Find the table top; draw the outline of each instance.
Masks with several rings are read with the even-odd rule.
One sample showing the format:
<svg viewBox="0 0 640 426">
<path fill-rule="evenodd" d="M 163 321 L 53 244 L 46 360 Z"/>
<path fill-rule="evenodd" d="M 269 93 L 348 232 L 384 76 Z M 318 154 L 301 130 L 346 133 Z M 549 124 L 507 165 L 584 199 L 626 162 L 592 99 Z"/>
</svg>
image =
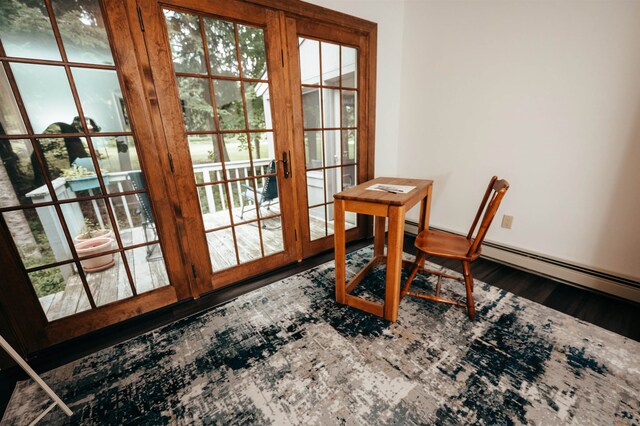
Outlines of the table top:
<svg viewBox="0 0 640 426">
<path fill-rule="evenodd" d="M 432 180 L 402 178 L 384 177 L 379 177 L 350 188 L 339 193 L 334 194 L 334 198 L 349 201 L 357 201 L 399 206 L 412 204 L 425 197 L 433 183 Z M 367 188 L 376 184 L 415 186 L 416 188 L 407 193 L 399 194 L 391 193 L 380 191 L 368 190 Z"/>
</svg>

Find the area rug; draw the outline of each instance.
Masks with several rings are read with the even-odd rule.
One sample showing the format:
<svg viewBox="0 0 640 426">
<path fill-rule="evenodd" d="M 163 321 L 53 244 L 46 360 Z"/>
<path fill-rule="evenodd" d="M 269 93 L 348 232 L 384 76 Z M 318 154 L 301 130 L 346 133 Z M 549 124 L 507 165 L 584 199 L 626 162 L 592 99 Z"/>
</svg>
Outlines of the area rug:
<svg viewBox="0 0 640 426">
<path fill-rule="evenodd" d="M 225 305 L 172 324 L 45 373 L 44 378 L 75 412 L 69 419 L 58 408 L 45 417 L 43 424 L 133 424 L 140 425 L 183 424 L 364 425 L 391 424 L 607 424 L 640 424 L 640 344 L 478 281 L 475 285 L 477 320 L 470 323 L 463 309 L 407 297 L 400 305 L 398 322 L 392 323 L 355 309 L 336 304 L 334 297 L 334 263 L 330 262 L 245 295 Z M 32 381 L 19 382 L 3 421 L 7 424 L 24 424 L 47 404 Z M 384 293 L 384 269 L 378 268 L 357 289 L 362 296 L 378 300 Z M 348 255 L 348 275 L 352 275 L 373 256 L 370 247 Z M 448 297 L 463 298 L 462 284 L 445 281 L 443 287 Z M 425 290 L 433 288 L 435 280 L 419 277 L 414 285 Z"/>
</svg>

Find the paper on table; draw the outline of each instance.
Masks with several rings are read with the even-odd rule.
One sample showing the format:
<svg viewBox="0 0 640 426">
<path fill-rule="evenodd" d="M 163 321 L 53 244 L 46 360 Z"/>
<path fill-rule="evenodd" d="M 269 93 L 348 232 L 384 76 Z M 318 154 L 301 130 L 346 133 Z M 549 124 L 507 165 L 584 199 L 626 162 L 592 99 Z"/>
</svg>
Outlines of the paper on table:
<svg viewBox="0 0 640 426">
<path fill-rule="evenodd" d="M 368 190 L 380 191 L 385 192 L 402 194 L 407 193 L 416 188 L 416 186 L 397 185 L 385 184 L 376 184 L 366 188 Z"/>
</svg>

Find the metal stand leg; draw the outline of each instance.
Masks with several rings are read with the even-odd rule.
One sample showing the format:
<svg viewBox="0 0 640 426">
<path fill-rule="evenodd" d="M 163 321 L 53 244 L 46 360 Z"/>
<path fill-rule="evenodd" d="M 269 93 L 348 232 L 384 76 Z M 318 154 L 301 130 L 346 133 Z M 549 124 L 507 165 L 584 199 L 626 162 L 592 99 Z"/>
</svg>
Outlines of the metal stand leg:
<svg viewBox="0 0 640 426">
<path fill-rule="evenodd" d="M 13 348 L 9 344 L 1 335 L 0 338 L 0 345 L 15 361 L 54 401 L 51 405 L 34 420 L 29 424 L 34 425 L 39 421 L 57 405 L 64 411 L 67 416 L 71 416 L 73 413 L 72 411 L 39 376 Z"/>
</svg>

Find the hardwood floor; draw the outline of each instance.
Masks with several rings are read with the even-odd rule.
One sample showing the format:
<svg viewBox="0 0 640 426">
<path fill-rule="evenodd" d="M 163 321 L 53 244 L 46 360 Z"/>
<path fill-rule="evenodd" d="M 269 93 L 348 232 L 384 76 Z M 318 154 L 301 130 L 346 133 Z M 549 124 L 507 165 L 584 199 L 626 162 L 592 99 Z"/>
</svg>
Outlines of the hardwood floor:
<svg viewBox="0 0 640 426">
<path fill-rule="evenodd" d="M 640 305 L 542 277 L 485 259 L 479 259 L 471 265 L 474 278 L 491 284 L 520 296 L 635 340 L 640 342 Z M 56 346 L 34 355 L 29 361 L 36 371 L 43 372 L 154 329 L 176 320 L 225 303 L 245 293 L 334 259 L 333 252 L 328 252 L 267 274 L 206 295 L 199 299 L 180 303 L 124 322 Z M 14 368 L 0 372 L 0 416 L 4 411 L 17 380 L 27 378 L 24 374 Z M 431 257 L 429 260 L 461 273 L 460 262 Z M 373 238 L 349 244 L 347 251 L 353 251 L 373 243 Z M 413 246 L 414 236 L 406 234 L 404 242 L 404 252 L 414 254 Z"/>
</svg>

